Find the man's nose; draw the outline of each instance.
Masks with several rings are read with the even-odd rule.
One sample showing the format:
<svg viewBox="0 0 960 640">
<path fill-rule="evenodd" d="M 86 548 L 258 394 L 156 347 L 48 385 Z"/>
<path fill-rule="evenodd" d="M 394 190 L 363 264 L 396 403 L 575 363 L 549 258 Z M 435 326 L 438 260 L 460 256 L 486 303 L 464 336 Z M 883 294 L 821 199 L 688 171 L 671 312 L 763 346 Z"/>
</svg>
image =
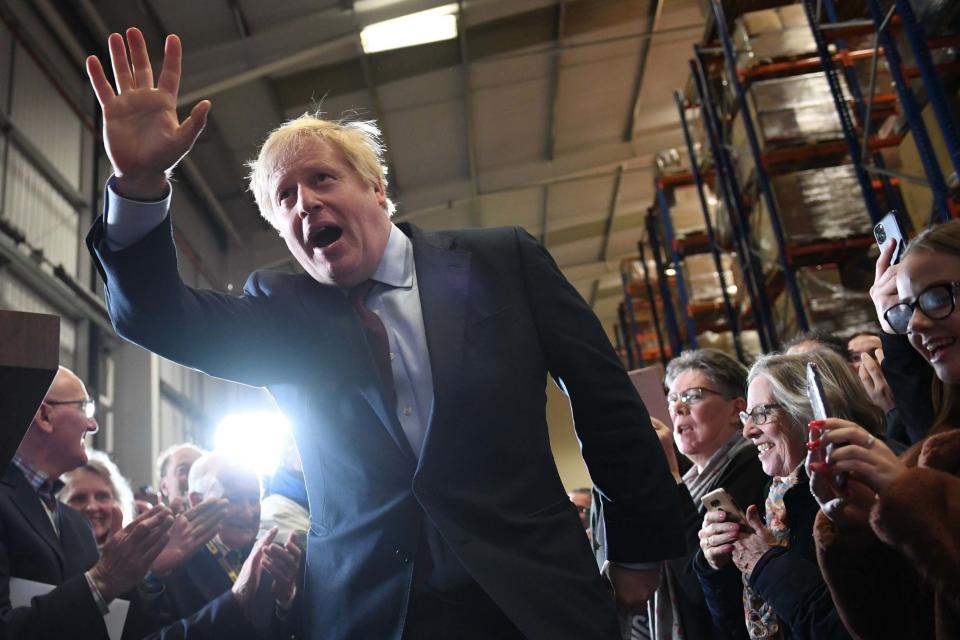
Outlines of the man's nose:
<svg viewBox="0 0 960 640">
<path fill-rule="evenodd" d="M 313 211 L 318 208 L 322 208 L 323 203 L 316 192 L 307 185 L 302 184 L 298 186 L 298 197 L 297 206 L 298 215 L 303 219 Z"/>
<path fill-rule="evenodd" d="M 99 429 L 99 425 L 95 418 L 90 418 L 87 425 L 86 429 L 87 433 L 92 434 L 90 435 L 97 433 Z"/>
</svg>

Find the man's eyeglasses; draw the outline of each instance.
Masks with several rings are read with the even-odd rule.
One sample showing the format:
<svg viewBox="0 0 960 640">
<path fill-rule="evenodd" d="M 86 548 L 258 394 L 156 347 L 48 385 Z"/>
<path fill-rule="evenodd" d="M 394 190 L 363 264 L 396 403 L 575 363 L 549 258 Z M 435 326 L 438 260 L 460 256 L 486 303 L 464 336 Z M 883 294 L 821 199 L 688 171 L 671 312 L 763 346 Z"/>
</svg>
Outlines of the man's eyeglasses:
<svg viewBox="0 0 960 640">
<path fill-rule="evenodd" d="M 95 401 L 88 398 L 87 399 L 73 400 L 63 400 L 59 401 L 55 400 L 45 400 L 46 404 L 55 406 L 60 405 L 78 405 L 86 418 L 90 419 L 94 417 L 96 410 Z"/>
<path fill-rule="evenodd" d="M 960 287 L 960 282 L 951 282 L 931 285 L 922 291 L 912 303 L 903 302 L 892 306 L 884 312 L 884 317 L 896 334 L 907 334 L 910 321 L 916 308 L 929 318 L 935 320 L 943 319 L 951 315 L 955 308 L 955 294 L 957 287 Z"/>
<path fill-rule="evenodd" d="M 668 405 L 674 405 L 678 400 L 689 406 L 696 404 L 702 400 L 704 393 L 719 395 L 724 395 L 719 392 L 707 388 L 697 387 L 693 387 L 682 391 L 678 393 L 669 393 L 667 396 Z"/>
<path fill-rule="evenodd" d="M 773 409 L 783 406 L 778 403 L 771 403 L 769 404 L 763 404 L 755 406 L 750 412 L 741 411 L 739 415 L 741 423 L 745 425 L 748 420 L 752 418 L 754 425 L 763 425 L 768 421 Z"/>
</svg>

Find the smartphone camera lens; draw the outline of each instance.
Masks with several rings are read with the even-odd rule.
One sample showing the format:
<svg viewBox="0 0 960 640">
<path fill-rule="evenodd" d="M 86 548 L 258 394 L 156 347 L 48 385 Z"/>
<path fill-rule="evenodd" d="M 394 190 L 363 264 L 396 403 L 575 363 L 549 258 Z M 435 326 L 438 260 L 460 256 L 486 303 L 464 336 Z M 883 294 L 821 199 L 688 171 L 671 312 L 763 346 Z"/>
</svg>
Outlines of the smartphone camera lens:
<svg viewBox="0 0 960 640">
<path fill-rule="evenodd" d="M 881 224 L 876 225 L 875 230 L 875 234 L 878 244 L 882 244 L 886 241 L 886 236 L 884 228 L 881 222 Z"/>
<path fill-rule="evenodd" d="M 715 507 L 719 507 L 720 505 L 720 501 L 718 500 L 712 500 L 711 502 L 711 506 Z"/>
</svg>

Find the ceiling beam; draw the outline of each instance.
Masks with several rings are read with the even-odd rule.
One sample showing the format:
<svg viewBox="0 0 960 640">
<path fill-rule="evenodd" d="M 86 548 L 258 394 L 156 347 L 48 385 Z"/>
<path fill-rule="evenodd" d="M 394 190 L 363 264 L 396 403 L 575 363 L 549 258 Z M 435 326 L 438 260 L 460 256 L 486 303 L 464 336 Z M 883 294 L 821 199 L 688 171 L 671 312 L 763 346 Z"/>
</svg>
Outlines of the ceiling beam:
<svg viewBox="0 0 960 640">
<path fill-rule="evenodd" d="M 472 92 L 470 84 L 470 60 L 467 39 L 465 20 L 464 0 L 457 0 L 457 13 L 456 20 L 462 71 L 461 75 L 462 87 L 462 95 L 465 124 L 465 134 L 470 182 L 470 207 L 469 226 L 476 227 L 481 227 L 481 206 L 479 195 L 478 172 L 475 129 L 474 125 Z"/>
<path fill-rule="evenodd" d="M 547 115 L 547 137 L 545 153 L 545 160 L 550 161 L 555 159 L 556 139 L 556 124 L 558 115 L 560 78 L 562 67 L 562 49 L 564 42 L 564 36 L 566 13 L 566 0 L 558 0 L 557 6 L 556 29 L 555 43 L 557 47 L 551 58 L 551 70 L 547 89 L 548 93 L 550 106 Z M 543 189 L 541 207 L 540 242 L 546 246 L 546 241 L 549 219 L 549 203 L 550 189 L 545 185 Z"/>
</svg>

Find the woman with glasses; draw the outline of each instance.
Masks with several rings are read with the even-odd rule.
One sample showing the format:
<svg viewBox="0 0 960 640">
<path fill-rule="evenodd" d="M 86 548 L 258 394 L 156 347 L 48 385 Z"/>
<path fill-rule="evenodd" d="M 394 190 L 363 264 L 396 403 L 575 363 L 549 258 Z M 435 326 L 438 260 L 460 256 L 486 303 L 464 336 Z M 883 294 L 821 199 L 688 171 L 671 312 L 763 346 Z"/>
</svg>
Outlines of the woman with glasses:
<svg viewBox="0 0 960 640">
<path fill-rule="evenodd" d="M 935 373 L 937 416 L 928 435 L 899 457 L 854 421 L 826 420 L 820 446 L 837 445 L 824 466 L 813 467 L 812 484 L 822 508 L 815 524 L 820 563 L 840 612 L 849 629 L 859 638 L 960 638 L 960 401 L 960 315 L 955 308 L 960 276 L 960 221 L 954 221 L 922 231 L 910 244 L 900 265 L 889 266 L 890 246 L 884 249 L 878 262 L 878 278 L 871 292 L 875 300 L 889 299 L 883 313 L 884 329 L 904 336 Z M 831 479 L 840 471 L 850 475 L 842 490 Z M 930 386 L 913 400 L 923 407 Z M 900 411 L 910 412 L 911 406 L 904 403 Z"/>
<path fill-rule="evenodd" d="M 668 426 L 662 435 L 664 449 L 678 485 L 678 498 L 684 511 L 687 555 L 665 563 L 661 585 L 655 596 L 651 618 L 651 636 L 657 640 L 673 640 L 681 638 L 714 638 L 718 635 L 708 611 L 692 563 L 699 546 L 698 532 L 705 510 L 699 498 L 722 486 L 741 504 L 750 504 L 763 497 L 765 477 L 751 444 L 741 436 L 739 414 L 746 406 L 746 368 L 739 362 L 723 352 L 713 349 L 701 349 L 683 353 L 668 364 L 665 379 L 669 411 L 673 426 L 671 435 Z M 692 464 L 681 477 L 673 443 Z"/>
<path fill-rule="evenodd" d="M 763 503 L 745 504 L 746 526 L 735 523 L 723 511 L 708 511 L 699 534 L 701 550 L 693 562 L 712 616 L 727 638 L 750 638 L 831 639 L 849 637 L 837 613 L 817 565 L 813 536 L 813 523 L 819 507 L 811 495 L 804 464 L 808 424 L 813 418 L 806 387 L 806 363 L 815 361 L 820 371 L 826 402 L 835 414 L 879 430 L 883 414 L 870 400 L 860 382 L 842 357 L 822 348 L 802 355 L 764 355 L 752 366 L 748 378 L 747 410 L 741 413 L 743 436 L 753 443 L 755 454 L 769 480 Z"/>
</svg>

